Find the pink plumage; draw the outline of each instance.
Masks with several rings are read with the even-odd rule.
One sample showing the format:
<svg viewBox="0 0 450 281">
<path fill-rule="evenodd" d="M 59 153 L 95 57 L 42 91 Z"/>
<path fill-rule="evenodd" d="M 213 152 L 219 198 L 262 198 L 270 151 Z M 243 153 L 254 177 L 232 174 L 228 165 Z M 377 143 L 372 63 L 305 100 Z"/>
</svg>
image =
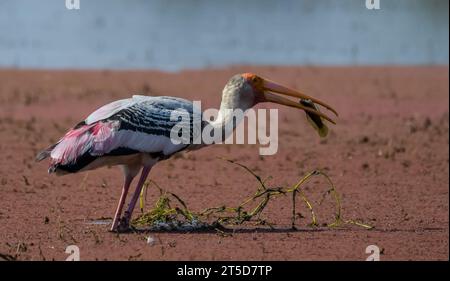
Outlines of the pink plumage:
<svg viewBox="0 0 450 281">
<path fill-rule="evenodd" d="M 66 133 L 64 137 L 59 140 L 50 153 L 50 156 L 52 160 L 50 166 L 49 171 L 54 172 L 57 166 L 73 163 L 86 152 L 90 150 L 93 155 L 100 155 L 110 151 L 114 142 L 114 133 L 118 126 L 118 122 L 98 122 L 96 123 L 75 128 Z"/>
</svg>

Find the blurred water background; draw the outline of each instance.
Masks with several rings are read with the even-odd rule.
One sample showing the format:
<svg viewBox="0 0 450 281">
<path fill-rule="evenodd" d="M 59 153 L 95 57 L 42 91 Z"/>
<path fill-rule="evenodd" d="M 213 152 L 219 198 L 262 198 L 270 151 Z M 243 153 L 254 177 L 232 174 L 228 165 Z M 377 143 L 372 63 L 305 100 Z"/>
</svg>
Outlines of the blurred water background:
<svg viewBox="0 0 450 281">
<path fill-rule="evenodd" d="M 148 68 L 172 71 L 189 68 L 199 68 L 241 64 L 317 65 L 418 64 L 448 64 L 449 54 L 449 0 L 380 0 L 380 10 L 367 10 L 364 0 L 216 0 L 80 0 L 80 10 L 67 10 L 64 0 L 0 0 L 0 67 L 29 68 L 102 68 L 123 69 Z"/>
</svg>

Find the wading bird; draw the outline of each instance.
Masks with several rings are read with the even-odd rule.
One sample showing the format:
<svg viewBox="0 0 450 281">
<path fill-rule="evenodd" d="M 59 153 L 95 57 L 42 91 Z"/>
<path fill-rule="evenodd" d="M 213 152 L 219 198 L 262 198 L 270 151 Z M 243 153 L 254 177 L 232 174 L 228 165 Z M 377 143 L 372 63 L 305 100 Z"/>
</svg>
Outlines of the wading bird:
<svg viewBox="0 0 450 281">
<path fill-rule="evenodd" d="M 193 102 L 181 98 L 162 96 L 156 97 L 148 96 L 133 96 L 132 98 L 117 100 L 98 109 L 69 131 L 56 143 L 39 153 L 36 158 L 37 162 L 49 157 L 51 161 L 48 171 L 57 175 L 80 172 L 94 169 L 104 166 L 121 165 L 124 175 L 124 182 L 121 194 L 110 231 L 128 231 L 131 217 L 142 188 L 152 167 L 159 161 L 167 159 L 176 153 L 185 150 L 196 149 L 203 146 L 183 143 L 175 144 L 170 137 L 171 130 L 179 120 L 172 120 L 171 115 L 180 111 L 193 113 Z M 321 105 L 337 115 L 336 111 L 330 106 L 321 101 L 258 76 L 250 73 L 234 75 L 224 87 L 218 117 L 214 121 L 202 120 L 201 126 L 209 125 L 221 130 L 231 122 L 233 130 L 236 126 L 229 110 L 239 109 L 244 111 L 261 102 L 272 102 L 304 110 L 313 126 L 323 135 L 325 126 L 321 120 L 325 119 L 334 124 L 332 119 L 318 110 L 315 104 Z M 122 211 L 130 185 L 141 169 L 141 174 L 134 193 L 123 216 Z M 302 99 L 300 103 L 274 93 Z"/>
</svg>

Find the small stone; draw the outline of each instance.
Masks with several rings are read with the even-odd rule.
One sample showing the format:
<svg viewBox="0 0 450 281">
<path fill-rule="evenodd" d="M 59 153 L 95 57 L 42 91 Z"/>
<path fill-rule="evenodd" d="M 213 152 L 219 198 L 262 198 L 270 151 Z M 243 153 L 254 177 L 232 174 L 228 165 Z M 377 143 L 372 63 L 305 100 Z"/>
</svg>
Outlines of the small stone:
<svg viewBox="0 0 450 281">
<path fill-rule="evenodd" d="M 425 120 L 423 125 L 424 129 L 427 129 L 431 127 L 432 126 L 432 122 L 430 118 L 428 116 Z"/>
<path fill-rule="evenodd" d="M 370 140 L 368 136 L 363 136 L 360 140 L 359 142 L 362 143 L 368 143 Z"/>
<path fill-rule="evenodd" d="M 147 238 L 147 244 L 150 244 L 148 245 L 153 246 L 155 243 L 156 242 L 154 238 L 150 236 L 148 237 Z"/>
<path fill-rule="evenodd" d="M 411 166 L 411 162 L 407 160 L 406 160 L 402 162 L 403 167 L 407 168 Z"/>
</svg>

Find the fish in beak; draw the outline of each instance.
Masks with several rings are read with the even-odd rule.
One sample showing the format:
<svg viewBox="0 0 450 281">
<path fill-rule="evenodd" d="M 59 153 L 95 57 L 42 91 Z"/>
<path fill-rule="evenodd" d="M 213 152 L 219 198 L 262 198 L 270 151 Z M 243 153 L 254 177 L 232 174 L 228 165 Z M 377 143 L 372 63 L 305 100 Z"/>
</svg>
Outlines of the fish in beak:
<svg viewBox="0 0 450 281">
<path fill-rule="evenodd" d="M 325 137 L 328 133 L 328 129 L 324 122 L 325 119 L 333 124 L 336 124 L 334 120 L 320 111 L 317 105 L 323 106 L 324 107 L 338 116 L 337 111 L 329 105 L 319 100 L 304 94 L 300 92 L 281 85 L 266 79 L 262 79 L 262 83 L 264 100 L 268 102 L 272 102 L 283 105 L 297 108 L 305 111 L 307 119 L 318 132 L 321 137 Z M 283 95 L 300 99 L 298 102 L 293 101 L 277 94 Z"/>
<path fill-rule="evenodd" d="M 305 111 L 307 119 L 314 129 L 318 132 L 320 137 L 326 137 L 328 133 L 328 128 L 323 121 L 323 119 L 318 115 Z M 314 109 L 318 111 L 320 110 L 318 108 L 311 100 L 307 99 L 301 99 L 300 102 L 301 105 Z"/>
</svg>

